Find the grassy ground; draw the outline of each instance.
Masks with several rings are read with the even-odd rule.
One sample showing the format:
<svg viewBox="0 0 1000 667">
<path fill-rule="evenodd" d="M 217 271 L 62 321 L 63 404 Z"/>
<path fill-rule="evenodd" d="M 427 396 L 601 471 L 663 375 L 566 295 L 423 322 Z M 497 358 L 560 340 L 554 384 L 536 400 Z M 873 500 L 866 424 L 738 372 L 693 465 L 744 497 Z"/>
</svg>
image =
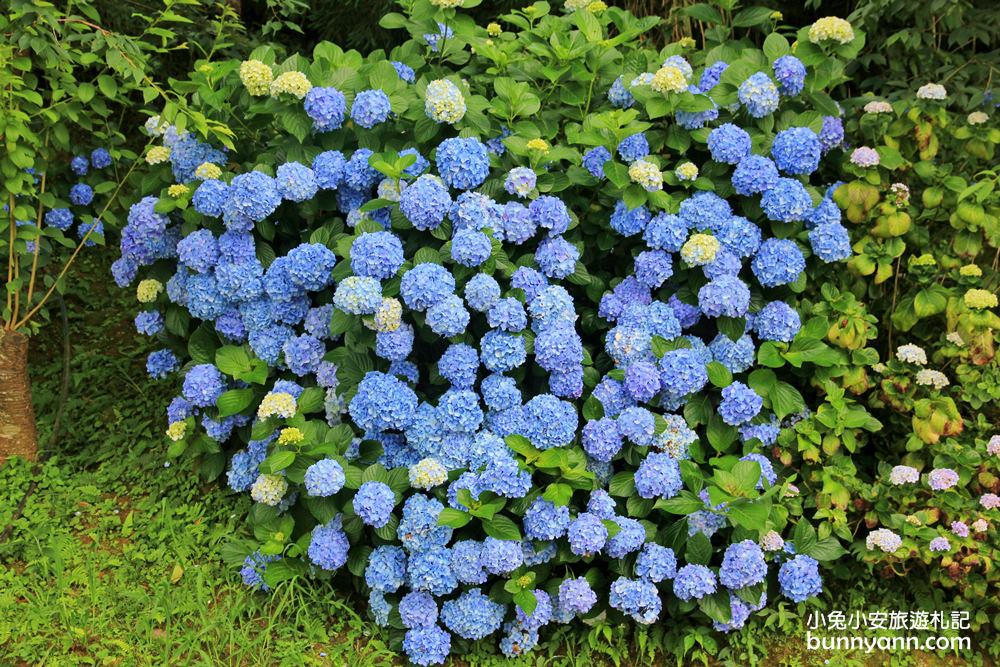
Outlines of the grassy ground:
<svg viewBox="0 0 1000 667">
<path fill-rule="evenodd" d="M 270 595 L 248 593 L 231 567 L 221 562 L 223 545 L 240 532 L 249 501 L 215 485 L 206 485 L 188 471 L 167 467 L 162 431 L 164 405 L 173 387 L 150 383 L 144 373 L 145 344 L 134 336 L 127 295 L 115 290 L 103 265 L 88 265 L 67 298 L 73 355 L 69 397 L 62 420 L 62 437 L 56 445 L 43 449 L 47 460 L 36 468 L 17 461 L 0 468 L 0 665 L 376 665 L 403 664 L 376 627 L 364 619 L 358 599 L 309 582 L 292 582 Z M 896 655 L 820 654 L 806 650 L 798 618 L 786 603 L 755 622 L 727 647 L 715 647 L 709 634 L 696 637 L 695 653 L 705 662 L 730 664 L 801 665 L 966 664 L 955 657 Z M 645 632 L 606 627 L 558 631 L 546 647 L 515 665 L 656 665 L 676 662 L 658 649 L 668 623 Z M 33 341 L 33 377 L 42 443 L 49 438 L 57 408 L 61 371 L 62 328 L 58 320 Z M 491 641 L 455 663 L 462 665 L 500 665 Z"/>
</svg>

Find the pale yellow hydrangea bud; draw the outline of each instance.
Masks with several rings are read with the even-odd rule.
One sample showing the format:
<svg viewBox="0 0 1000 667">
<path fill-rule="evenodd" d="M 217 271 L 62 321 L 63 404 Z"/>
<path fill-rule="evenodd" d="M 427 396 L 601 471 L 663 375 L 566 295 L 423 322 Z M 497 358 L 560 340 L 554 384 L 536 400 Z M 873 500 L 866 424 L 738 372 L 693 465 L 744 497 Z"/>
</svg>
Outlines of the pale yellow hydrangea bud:
<svg viewBox="0 0 1000 667">
<path fill-rule="evenodd" d="M 677 67 L 671 65 L 667 65 L 659 69 L 653 76 L 650 86 L 655 91 L 663 93 L 674 92 L 683 92 L 687 87 L 688 83 L 682 71 Z"/>
<path fill-rule="evenodd" d="M 303 442 L 304 438 L 303 432 L 299 429 L 295 427 L 288 427 L 281 430 L 277 443 L 281 445 L 297 444 Z"/>
<path fill-rule="evenodd" d="M 175 421 L 169 425 L 166 431 L 166 434 L 169 439 L 176 442 L 184 438 L 187 429 L 187 425 L 186 421 Z"/>
<path fill-rule="evenodd" d="M 304 98 L 312 87 L 312 85 L 303 73 L 296 71 L 289 71 L 281 74 L 272 81 L 270 85 L 270 93 L 273 98 L 281 94 L 288 94 L 300 99 Z"/>
<path fill-rule="evenodd" d="M 145 279 L 138 284 L 136 294 L 137 300 L 141 303 L 150 303 L 156 300 L 159 295 L 163 290 L 163 284 L 154 279 Z"/>
<path fill-rule="evenodd" d="M 997 295 L 987 290 L 981 289 L 970 289 L 965 294 L 963 299 L 966 307 L 974 309 L 984 309 L 996 307 L 998 304 L 998 299 Z"/>
<path fill-rule="evenodd" d="M 163 163 L 169 160 L 171 153 L 170 148 L 163 146 L 153 146 L 147 151 L 145 159 L 147 164 L 152 165 Z"/>
<path fill-rule="evenodd" d="M 251 488 L 251 498 L 256 502 L 270 506 L 277 506 L 281 501 L 288 488 L 288 484 L 284 477 L 280 475 L 268 474 L 261 474 L 254 483 Z"/>
<path fill-rule="evenodd" d="M 198 166 L 194 172 L 196 177 L 202 180 L 218 179 L 221 176 L 222 172 L 221 168 L 213 163 L 205 162 Z"/>
<path fill-rule="evenodd" d="M 529 150 L 538 151 L 544 154 L 549 152 L 550 148 L 549 143 L 540 138 L 536 138 L 528 141 L 526 146 Z"/>
<path fill-rule="evenodd" d="M 169 196 L 173 198 L 177 198 L 182 196 L 187 193 L 189 189 L 187 185 L 179 184 L 174 184 L 169 186 L 167 191 Z"/>
<path fill-rule="evenodd" d="M 842 44 L 846 44 L 852 41 L 855 37 L 853 29 L 849 22 L 839 17 L 825 17 L 817 20 L 810 28 L 808 34 L 810 42 L 818 44 L 824 41 L 832 40 Z"/>
<path fill-rule="evenodd" d="M 448 477 L 448 470 L 439 462 L 433 458 L 426 458 L 409 467 L 409 478 L 411 486 L 418 489 L 428 490 L 446 482 Z"/>
<path fill-rule="evenodd" d="M 656 165 L 646 160 L 635 160 L 629 167 L 628 171 L 630 179 L 644 188 L 646 191 L 651 192 L 661 190 L 663 186 L 663 179 L 662 174 Z"/>
<path fill-rule="evenodd" d="M 285 392 L 271 392 L 266 395 L 262 401 L 258 409 L 258 418 L 263 420 L 275 416 L 282 418 L 291 418 L 296 412 L 296 404 L 295 399 L 292 395 Z"/>
<path fill-rule="evenodd" d="M 241 63 L 240 70 L 240 77 L 242 82 L 249 93 L 254 96 L 259 96 L 268 94 L 273 78 L 271 67 L 258 60 L 248 60 Z"/>
<path fill-rule="evenodd" d="M 715 237 L 708 234 L 700 233 L 695 233 L 684 244 L 681 249 L 681 256 L 684 262 L 691 266 L 702 266 L 713 262 L 720 248 L 720 243 Z"/>
<path fill-rule="evenodd" d="M 686 162 L 676 167 L 675 174 L 680 181 L 692 181 L 697 179 L 699 172 L 698 168 L 693 162 Z"/>
</svg>

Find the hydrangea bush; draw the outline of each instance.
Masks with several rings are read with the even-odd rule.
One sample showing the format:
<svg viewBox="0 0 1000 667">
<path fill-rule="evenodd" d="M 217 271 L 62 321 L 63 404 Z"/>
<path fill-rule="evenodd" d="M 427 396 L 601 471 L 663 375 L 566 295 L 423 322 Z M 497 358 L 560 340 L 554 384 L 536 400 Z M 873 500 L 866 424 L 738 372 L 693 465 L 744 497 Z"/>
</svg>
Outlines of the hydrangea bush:
<svg viewBox="0 0 1000 667">
<path fill-rule="evenodd" d="M 363 56 L 323 42 L 309 60 L 260 48 L 247 61 L 200 62 L 191 84 L 214 122 L 240 128 L 234 150 L 223 151 L 172 124 L 169 111 L 147 122 L 150 193 L 131 208 L 113 275 L 121 286 L 134 286 L 141 309 L 135 327 L 165 344 L 148 358 L 149 375 L 179 384 L 166 418 L 171 456 L 194 457 L 206 478 L 225 474 L 229 487 L 252 498 L 252 541 L 241 545 L 242 575 L 248 585 L 265 591 L 292 577 L 353 579 L 367 594 L 370 612 L 416 664 L 438 664 L 468 642 L 493 636 L 506 656 L 529 652 L 552 624 L 677 621 L 668 632 L 704 625 L 731 632 L 777 596 L 801 603 L 823 592 L 820 564 L 844 553 L 827 523 L 817 534 L 804 514 L 807 503 L 772 449 L 783 432 L 809 415 L 800 388 L 842 359 L 823 339 L 828 326 L 802 309 L 808 270 L 834 272 L 851 253 L 850 239 L 819 166 L 844 140 L 838 105 L 823 91 L 843 80 L 843 65 L 864 39 L 832 21 L 801 30 L 796 48 L 779 34 L 696 53 L 685 41 L 654 52 L 635 39 L 652 25 L 615 8 L 533 5 L 481 29 L 449 3 L 418 0 L 383 25 L 407 28 L 413 37 L 390 54 Z M 547 92 L 529 84 L 538 75 L 554 84 Z M 549 63 L 570 60 L 566 72 Z"/>
</svg>

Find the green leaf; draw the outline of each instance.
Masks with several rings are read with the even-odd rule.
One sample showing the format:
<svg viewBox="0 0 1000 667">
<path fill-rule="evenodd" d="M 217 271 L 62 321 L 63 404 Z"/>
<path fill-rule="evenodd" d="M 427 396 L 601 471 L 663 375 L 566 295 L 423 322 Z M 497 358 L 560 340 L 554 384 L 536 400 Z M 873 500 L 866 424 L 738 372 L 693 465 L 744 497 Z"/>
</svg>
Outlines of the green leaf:
<svg viewBox="0 0 1000 667">
<path fill-rule="evenodd" d="M 796 525 L 793 535 L 793 540 L 795 547 L 797 553 L 807 553 L 817 544 L 817 537 L 815 529 L 802 517 Z"/>
<path fill-rule="evenodd" d="M 304 390 L 296 401 L 298 411 L 304 414 L 322 411 L 324 406 L 325 392 L 321 387 L 309 387 Z"/>
<path fill-rule="evenodd" d="M 805 409 L 805 401 L 799 392 L 791 385 L 780 380 L 767 395 L 771 402 L 771 407 L 779 420 L 783 419 L 787 416 L 801 412 Z"/>
<path fill-rule="evenodd" d="M 697 532 L 688 538 L 685 552 L 688 563 L 695 564 L 706 565 L 710 562 L 712 555 L 712 546 L 709 538 L 700 532 Z"/>
<path fill-rule="evenodd" d="M 246 388 L 229 390 L 220 395 L 216 402 L 219 412 L 219 417 L 222 418 L 231 416 L 241 412 L 250 406 L 253 400 L 253 390 Z"/>
<path fill-rule="evenodd" d="M 819 561 L 830 561 L 835 560 L 848 553 L 841 545 L 838 539 L 831 535 L 818 541 L 804 550 L 800 548 L 798 542 L 796 542 L 796 551 L 811 557 Z"/>
<path fill-rule="evenodd" d="M 624 471 L 615 474 L 610 481 L 609 486 L 609 492 L 611 496 L 627 497 L 635 493 L 634 472 Z"/>
<path fill-rule="evenodd" d="M 733 380 L 732 373 L 718 361 L 713 361 L 707 364 L 707 369 L 709 380 L 714 386 L 721 388 L 729 386 Z"/>
<path fill-rule="evenodd" d="M 770 510 L 769 502 L 762 500 L 752 500 L 740 499 L 731 503 L 727 515 L 732 523 L 744 529 L 762 531 L 765 527 Z"/>
<path fill-rule="evenodd" d="M 466 525 L 472 519 L 471 515 L 463 511 L 448 507 L 443 509 L 439 516 L 438 525 L 447 526 L 454 528 L 460 528 Z"/>
<path fill-rule="evenodd" d="M 746 461 L 738 461 L 730 471 L 736 479 L 739 488 L 745 491 L 750 492 L 754 490 L 761 477 L 761 468 L 759 462 L 752 460 Z"/>
<path fill-rule="evenodd" d="M 530 590 L 521 590 L 513 595 L 513 602 L 524 611 L 524 613 L 530 616 L 537 606 L 537 599 L 534 592 Z"/>
<path fill-rule="evenodd" d="M 745 318 L 724 317 L 725 316 L 716 319 L 718 330 L 733 341 L 737 341 L 745 334 L 746 322 Z"/>
<path fill-rule="evenodd" d="M 277 451 L 268 456 L 262 465 L 272 473 L 277 473 L 287 468 L 294 463 L 296 456 L 295 452 L 287 450 L 282 451 Z"/>
<path fill-rule="evenodd" d="M 771 33 L 764 41 L 763 46 L 763 50 L 768 59 L 772 63 L 780 57 L 790 53 L 790 46 L 787 39 L 778 33 Z"/>
<path fill-rule="evenodd" d="M 552 483 L 546 489 L 543 495 L 544 499 L 558 506 L 567 506 L 573 494 L 573 488 L 567 484 L 561 483 Z"/>
<path fill-rule="evenodd" d="M 705 509 L 704 502 L 692 492 L 685 490 L 678 495 L 672 498 L 666 499 L 661 499 L 656 502 L 655 508 L 674 514 L 683 515 L 687 515 Z"/>
<path fill-rule="evenodd" d="M 489 536 L 499 540 L 506 540 L 521 541 L 522 537 L 521 533 L 517 526 L 511 519 L 504 515 L 496 515 L 493 519 L 482 522 L 484 532 Z"/>
<path fill-rule="evenodd" d="M 369 466 L 363 471 L 362 478 L 362 483 L 373 481 L 389 484 L 389 476 L 387 470 L 380 464 L 376 463 Z"/>
<path fill-rule="evenodd" d="M 773 10 L 767 7 L 757 6 L 744 9 L 735 14 L 733 18 L 733 26 L 739 28 L 761 25 L 767 23 L 770 19 Z"/>
<path fill-rule="evenodd" d="M 218 369 L 225 374 L 238 379 L 243 374 L 249 372 L 252 368 L 250 356 L 243 347 L 233 346 L 225 346 L 216 350 L 215 360 L 215 364 Z"/>
<path fill-rule="evenodd" d="M 721 590 L 707 596 L 701 598 L 698 603 L 699 608 L 714 621 L 721 623 L 729 623 L 732 619 L 732 613 L 729 592 Z"/>
</svg>

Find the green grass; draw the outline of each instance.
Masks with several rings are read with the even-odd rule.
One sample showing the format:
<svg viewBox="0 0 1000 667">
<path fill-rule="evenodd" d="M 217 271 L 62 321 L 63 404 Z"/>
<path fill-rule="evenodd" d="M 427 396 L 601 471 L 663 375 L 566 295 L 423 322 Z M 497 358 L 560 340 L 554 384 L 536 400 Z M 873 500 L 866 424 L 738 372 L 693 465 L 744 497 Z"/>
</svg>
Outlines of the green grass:
<svg viewBox="0 0 1000 667">
<path fill-rule="evenodd" d="M 146 379 L 143 361 L 152 344 L 137 338 L 132 327 L 130 294 L 115 290 L 104 265 L 86 263 L 67 297 L 73 355 L 70 389 L 60 442 L 45 450 L 57 406 L 62 367 L 62 325 L 56 320 L 33 343 L 33 380 L 45 462 L 36 467 L 16 460 L 0 468 L 0 532 L 9 527 L 0 541 L 0 665 L 378 665 L 403 664 L 380 629 L 365 619 L 362 596 L 336 592 L 329 583 L 293 581 L 271 594 L 251 594 L 223 558 L 224 547 L 242 532 L 249 501 L 216 484 L 207 484 L 178 464 L 167 468 L 162 434 L 164 407 L 174 387 Z M 645 631 L 603 625 L 555 630 L 547 644 L 519 662 L 503 662 L 496 654 L 495 642 L 487 640 L 453 663 L 460 665 L 657 665 L 674 663 L 673 650 L 661 651 L 680 642 L 665 622 Z M 752 622 L 752 627 L 725 643 L 707 632 L 690 636 L 695 660 L 713 664 L 817 665 L 962 664 L 954 659 L 901 655 L 816 655 L 805 651 L 798 614 L 785 601 Z M 886 595 L 871 583 L 867 592 L 854 587 L 852 595 L 877 605 Z"/>
</svg>

